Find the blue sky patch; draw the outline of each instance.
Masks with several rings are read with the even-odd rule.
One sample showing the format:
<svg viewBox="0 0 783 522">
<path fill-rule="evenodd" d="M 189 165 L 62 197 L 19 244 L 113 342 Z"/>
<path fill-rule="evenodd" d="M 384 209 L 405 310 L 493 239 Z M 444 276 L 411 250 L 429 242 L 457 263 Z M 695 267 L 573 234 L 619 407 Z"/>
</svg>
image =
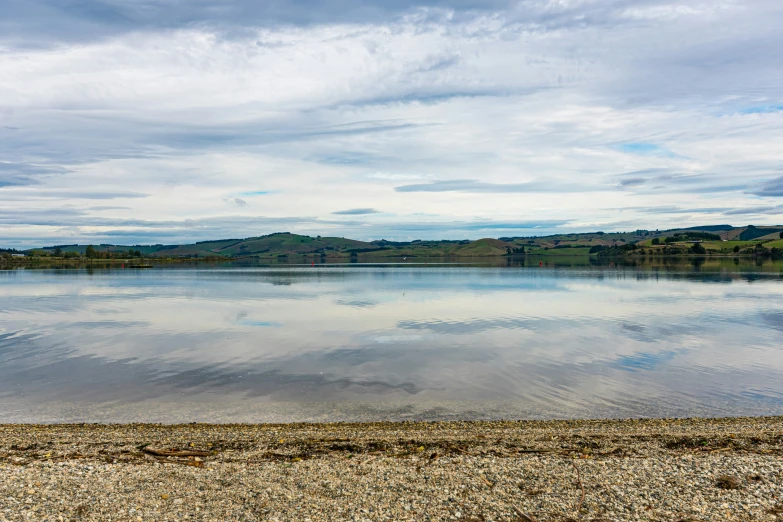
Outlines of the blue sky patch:
<svg viewBox="0 0 783 522">
<path fill-rule="evenodd" d="M 238 196 L 245 197 L 249 197 L 261 195 L 266 195 L 271 193 L 271 191 L 249 191 L 245 192 L 242 192 L 237 194 Z"/>
<path fill-rule="evenodd" d="M 770 105 L 768 106 L 762 106 L 746 108 L 739 111 L 742 114 L 764 114 L 775 113 L 783 111 L 783 105 Z"/>
<path fill-rule="evenodd" d="M 617 148 L 623 152 L 634 154 L 649 155 L 671 154 L 671 152 L 666 150 L 655 144 L 644 142 L 632 142 L 628 143 L 620 144 Z"/>
</svg>

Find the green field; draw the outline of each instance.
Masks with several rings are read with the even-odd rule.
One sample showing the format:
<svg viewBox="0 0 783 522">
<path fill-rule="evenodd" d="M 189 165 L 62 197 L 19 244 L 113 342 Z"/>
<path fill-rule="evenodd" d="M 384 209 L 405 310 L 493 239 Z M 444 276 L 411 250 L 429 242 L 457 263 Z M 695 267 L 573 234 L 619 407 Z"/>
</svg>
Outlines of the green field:
<svg viewBox="0 0 783 522">
<path fill-rule="evenodd" d="M 741 249 L 746 248 L 752 248 L 761 241 L 739 241 L 736 240 L 732 241 L 706 241 L 702 243 L 703 247 L 708 250 L 715 250 L 720 251 L 724 249 L 733 250 L 735 246 L 739 246 Z"/>
</svg>

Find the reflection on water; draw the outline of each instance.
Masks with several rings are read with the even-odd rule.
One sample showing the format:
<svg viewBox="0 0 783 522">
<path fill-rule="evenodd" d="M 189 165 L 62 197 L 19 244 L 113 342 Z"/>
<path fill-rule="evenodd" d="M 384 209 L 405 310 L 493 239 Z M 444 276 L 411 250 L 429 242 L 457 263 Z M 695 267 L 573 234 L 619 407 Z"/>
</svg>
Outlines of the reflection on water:
<svg viewBox="0 0 783 522">
<path fill-rule="evenodd" d="M 783 414 L 783 264 L 718 260 L 625 266 L 548 266 L 503 259 L 499 266 L 422 265 L 262 266 L 181 266 L 147 270 L 20 270 L 0 272 L 0 421 L 271 421 L 433 418 L 528 418 Z"/>
</svg>

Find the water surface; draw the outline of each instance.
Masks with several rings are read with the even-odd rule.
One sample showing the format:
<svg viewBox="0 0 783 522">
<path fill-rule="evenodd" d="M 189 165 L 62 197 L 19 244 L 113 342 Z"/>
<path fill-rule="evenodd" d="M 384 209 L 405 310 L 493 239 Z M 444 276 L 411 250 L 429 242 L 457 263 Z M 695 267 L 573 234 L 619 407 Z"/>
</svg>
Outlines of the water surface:
<svg viewBox="0 0 783 522">
<path fill-rule="evenodd" d="M 543 418 L 783 414 L 783 283 L 782 264 L 722 261 L 653 266 L 538 266 L 538 261 L 505 266 L 421 265 L 264 266 L 202 265 L 135 270 L 112 269 L 24 270 L 0 271 L 0 422 L 121 421 L 191 422 L 491 418 Z"/>
</svg>

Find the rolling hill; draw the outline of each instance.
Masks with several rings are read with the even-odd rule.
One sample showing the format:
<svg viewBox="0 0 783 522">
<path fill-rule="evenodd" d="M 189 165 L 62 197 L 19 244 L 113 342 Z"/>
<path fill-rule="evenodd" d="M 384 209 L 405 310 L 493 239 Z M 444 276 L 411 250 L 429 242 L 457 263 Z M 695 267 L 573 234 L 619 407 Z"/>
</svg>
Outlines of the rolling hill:
<svg viewBox="0 0 783 522">
<path fill-rule="evenodd" d="M 314 237 L 283 232 L 254 237 L 215 240 L 179 245 L 93 245 L 97 252 L 104 253 L 122 254 L 131 250 L 147 257 L 164 258 L 241 258 L 246 257 L 269 258 L 308 258 L 317 259 L 354 258 L 367 260 L 398 257 L 484 257 L 526 253 L 536 255 L 587 255 L 590 249 L 596 247 L 622 248 L 632 245 L 653 250 L 660 247 L 652 243 L 656 237 L 662 246 L 667 237 L 671 239 L 667 245 L 691 243 L 695 240 L 703 240 L 706 247 L 721 252 L 737 245 L 744 247 L 760 242 L 777 245 L 783 232 L 783 226 L 760 226 L 734 227 L 727 224 L 657 231 L 639 230 L 628 232 L 599 232 L 562 234 L 546 236 L 507 237 L 470 240 L 359 241 L 340 237 Z M 88 245 L 54 245 L 53 246 L 29 250 L 28 254 L 52 255 L 58 247 L 63 254 L 72 253 L 84 256 Z"/>
</svg>

